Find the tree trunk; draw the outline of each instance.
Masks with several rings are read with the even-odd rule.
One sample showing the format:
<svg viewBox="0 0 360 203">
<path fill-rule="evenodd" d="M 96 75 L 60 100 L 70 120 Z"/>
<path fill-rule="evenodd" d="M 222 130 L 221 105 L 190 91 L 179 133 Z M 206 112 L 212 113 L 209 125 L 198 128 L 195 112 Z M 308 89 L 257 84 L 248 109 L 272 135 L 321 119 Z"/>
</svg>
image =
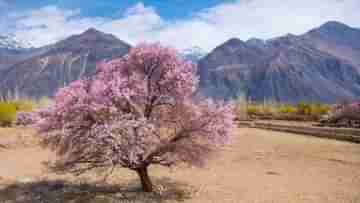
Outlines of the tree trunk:
<svg viewBox="0 0 360 203">
<path fill-rule="evenodd" d="M 144 168 L 140 168 L 136 169 L 136 171 L 138 174 L 140 178 L 142 186 L 144 192 L 153 192 L 153 186 L 149 176 L 148 177 L 148 172 L 147 167 L 142 167 Z"/>
</svg>

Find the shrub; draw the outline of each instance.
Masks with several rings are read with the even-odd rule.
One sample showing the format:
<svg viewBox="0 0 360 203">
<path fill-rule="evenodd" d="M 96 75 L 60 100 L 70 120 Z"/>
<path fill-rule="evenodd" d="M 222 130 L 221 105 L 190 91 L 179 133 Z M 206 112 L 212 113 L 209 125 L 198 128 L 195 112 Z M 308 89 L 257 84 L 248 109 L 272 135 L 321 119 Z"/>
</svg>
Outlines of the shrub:
<svg viewBox="0 0 360 203">
<path fill-rule="evenodd" d="M 36 113 L 32 112 L 17 112 L 16 115 L 16 125 L 20 125 L 25 126 L 35 124 L 38 119 L 36 115 Z"/>
<path fill-rule="evenodd" d="M 311 105 L 311 114 L 316 115 L 322 115 L 326 114 L 330 111 L 330 107 L 328 105 L 324 104 L 315 104 Z"/>
<path fill-rule="evenodd" d="M 24 99 L 20 100 L 13 101 L 14 105 L 15 103 L 16 109 L 17 111 L 28 112 L 32 111 L 34 107 L 35 103 L 36 102 L 27 99 Z"/>
<path fill-rule="evenodd" d="M 288 105 L 281 105 L 278 110 L 280 112 L 278 113 L 287 114 L 292 114 L 297 112 L 297 110 L 294 106 Z"/>
<path fill-rule="evenodd" d="M 9 126 L 15 121 L 16 115 L 16 106 L 14 103 L 6 102 L 0 102 L 0 126 Z"/>
<path fill-rule="evenodd" d="M 355 103 L 341 104 L 333 106 L 334 107 L 329 110 L 327 117 L 323 122 L 336 123 L 338 123 L 343 120 L 351 121 L 355 121 L 360 122 L 360 103 L 358 102 L 353 102 Z"/>
<path fill-rule="evenodd" d="M 251 115 L 258 114 L 260 112 L 260 108 L 256 105 L 252 104 L 250 105 L 248 105 L 247 108 L 247 114 Z"/>
<path fill-rule="evenodd" d="M 311 105 L 304 102 L 300 102 L 297 106 L 297 113 L 301 115 L 310 115 L 311 113 Z"/>
</svg>

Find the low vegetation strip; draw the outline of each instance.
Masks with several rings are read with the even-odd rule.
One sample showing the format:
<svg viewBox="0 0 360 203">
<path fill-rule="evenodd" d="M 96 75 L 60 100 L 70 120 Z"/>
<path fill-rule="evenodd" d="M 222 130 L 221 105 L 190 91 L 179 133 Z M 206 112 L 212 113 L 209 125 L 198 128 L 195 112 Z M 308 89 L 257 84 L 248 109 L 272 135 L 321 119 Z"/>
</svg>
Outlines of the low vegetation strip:
<svg viewBox="0 0 360 203">
<path fill-rule="evenodd" d="M 259 122 L 240 122 L 239 124 L 240 126 L 257 128 L 261 129 L 292 133 L 320 137 L 339 140 L 352 142 L 356 143 L 360 143 L 360 129 L 337 128 L 325 127 L 303 126 L 291 124 L 278 123 L 266 122 L 261 121 Z"/>
</svg>

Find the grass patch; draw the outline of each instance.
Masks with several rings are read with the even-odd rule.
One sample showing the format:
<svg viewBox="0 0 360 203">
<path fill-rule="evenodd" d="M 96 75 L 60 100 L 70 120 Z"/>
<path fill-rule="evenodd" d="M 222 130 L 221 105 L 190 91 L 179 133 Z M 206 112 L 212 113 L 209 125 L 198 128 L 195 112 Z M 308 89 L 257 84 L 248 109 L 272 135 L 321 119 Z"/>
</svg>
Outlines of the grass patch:
<svg viewBox="0 0 360 203">
<path fill-rule="evenodd" d="M 299 102 L 298 104 L 288 104 L 272 102 L 256 103 L 248 103 L 243 100 L 237 104 L 236 113 L 238 118 L 251 118 L 283 120 L 306 121 L 312 121 L 319 120 L 323 115 L 327 114 L 331 110 L 330 106 L 326 104 L 314 103 Z"/>
<path fill-rule="evenodd" d="M 15 121 L 16 117 L 16 106 L 14 103 L 6 102 L 0 102 L 0 126 L 11 126 L 14 121 Z"/>
</svg>

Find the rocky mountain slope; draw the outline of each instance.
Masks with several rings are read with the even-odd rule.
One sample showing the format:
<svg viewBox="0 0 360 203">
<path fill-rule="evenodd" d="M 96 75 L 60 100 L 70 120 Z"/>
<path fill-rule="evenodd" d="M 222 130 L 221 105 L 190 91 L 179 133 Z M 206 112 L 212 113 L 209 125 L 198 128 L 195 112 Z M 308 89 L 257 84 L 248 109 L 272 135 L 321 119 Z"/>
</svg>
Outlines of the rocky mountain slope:
<svg viewBox="0 0 360 203">
<path fill-rule="evenodd" d="M 232 99 L 245 94 L 250 100 L 274 100 L 284 102 L 312 101 L 317 102 L 335 102 L 340 100 L 360 98 L 360 30 L 338 22 L 329 22 L 302 35 L 288 35 L 268 40 L 263 40 L 255 38 L 245 41 L 236 38 L 230 39 L 207 54 L 197 46 L 180 52 L 181 57 L 198 64 L 200 79 L 200 94 L 221 99 Z M 37 97 L 44 96 L 52 96 L 58 88 L 63 86 L 74 80 L 94 73 L 96 63 L 102 60 L 122 56 L 128 52 L 130 45 L 109 34 L 102 33 L 94 29 L 90 29 L 81 34 L 73 36 L 54 44 L 35 49 L 24 46 L 10 38 L 0 37 L 0 95 L 10 92 L 18 92 L 24 95 Z"/>
<path fill-rule="evenodd" d="M 17 39 L 16 38 L 15 36 L 11 35 L 0 35 L 0 49 L 7 49 L 14 50 L 27 49 L 32 48 L 32 45 L 28 42 L 24 42 Z"/>
<path fill-rule="evenodd" d="M 286 102 L 308 101 L 313 102 L 335 102 L 340 100 L 360 98 L 360 30 L 345 25 L 337 22 L 328 22 L 320 27 L 312 30 L 302 35 L 296 36 L 291 34 L 270 40 L 252 39 L 245 41 L 238 39 L 231 39 L 216 48 L 199 62 L 199 72 L 201 80 L 201 92 L 205 95 L 223 99 L 235 98 L 240 95 L 244 95 L 255 101 L 272 100 Z"/>
<path fill-rule="evenodd" d="M 24 58 L 20 59 L 11 65 L 3 69 L 0 73 L 0 90 L 2 90 L 2 95 L 9 91 L 14 92 L 19 92 L 24 95 L 37 97 L 44 96 L 50 96 L 54 94 L 58 88 L 68 84 L 70 82 L 84 76 L 94 73 L 95 69 L 96 63 L 102 60 L 124 55 L 128 52 L 130 45 L 118 39 L 112 35 L 103 33 L 94 29 L 90 29 L 81 34 L 72 36 L 55 44 L 39 49 L 29 51 Z M 16 57 L 21 58 L 21 53 L 16 53 Z"/>
<path fill-rule="evenodd" d="M 10 35 L 0 35 L 0 70 L 4 69 L 10 66 L 27 58 L 27 57 L 30 52 L 30 50 L 33 51 L 30 44 L 19 41 L 14 37 Z"/>
</svg>

